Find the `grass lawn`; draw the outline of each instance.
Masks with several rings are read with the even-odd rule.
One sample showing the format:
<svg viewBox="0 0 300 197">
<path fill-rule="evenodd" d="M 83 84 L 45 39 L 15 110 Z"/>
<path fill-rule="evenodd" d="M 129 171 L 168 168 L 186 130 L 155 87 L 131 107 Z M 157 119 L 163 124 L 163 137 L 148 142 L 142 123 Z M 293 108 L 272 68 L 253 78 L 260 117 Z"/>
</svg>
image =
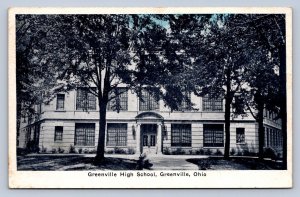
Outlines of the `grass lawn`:
<svg viewBox="0 0 300 197">
<path fill-rule="evenodd" d="M 110 157 L 106 157 L 104 162 L 99 165 L 94 165 L 93 162 L 94 157 L 87 157 L 83 155 L 62 155 L 64 156 L 58 155 L 29 155 L 25 156 L 17 156 L 17 170 L 44 171 L 48 171 L 61 170 L 65 171 L 88 170 L 136 170 L 137 165 L 137 161 L 133 159 L 116 158 Z"/>
<path fill-rule="evenodd" d="M 228 160 L 223 159 L 223 157 L 194 157 L 182 156 L 184 157 L 175 156 L 147 157 L 146 159 L 140 160 L 136 157 L 124 155 L 107 155 L 103 163 L 96 165 L 93 164 L 94 155 L 70 155 L 66 154 L 54 155 L 41 155 L 37 154 L 33 155 L 17 156 L 17 170 L 38 171 L 63 171 L 96 170 L 119 170 L 156 169 L 173 170 L 171 169 L 184 170 L 191 169 L 195 170 L 199 169 L 200 170 L 280 170 L 281 168 L 282 162 L 277 162 L 270 160 L 265 160 L 261 161 L 256 158 L 246 157 L 232 157 Z"/>
<path fill-rule="evenodd" d="M 208 157 L 210 158 L 196 159 L 187 159 L 187 161 L 197 165 L 200 171 L 201 170 L 281 170 L 282 162 L 275 161 L 269 160 L 265 160 L 261 161 L 257 158 L 237 157 L 233 157 L 228 160 L 226 160 L 222 157 Z"/>
</svg>

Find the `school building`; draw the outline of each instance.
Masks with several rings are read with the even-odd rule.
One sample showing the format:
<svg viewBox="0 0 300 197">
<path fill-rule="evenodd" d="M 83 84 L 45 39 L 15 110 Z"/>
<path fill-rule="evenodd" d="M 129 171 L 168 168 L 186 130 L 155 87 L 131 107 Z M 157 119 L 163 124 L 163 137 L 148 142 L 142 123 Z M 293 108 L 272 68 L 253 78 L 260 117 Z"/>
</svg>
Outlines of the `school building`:
<svg viewBox="0 0 300 197">
<path fill-rule="evenodd" d="M 106 152 L 123 152 L 129 154 L 139 154 L 143 153 L 152 154 L 170 154 L 177 151 L 177 154 L 197 154 L 208 149 L 213 152 L 218 151 L 223 152 L 225 143 L 224 118 L 224 100 L 220 99 L 214 99 L 207 97 L 198 97 L 192 93 L 188 95 L 196 110 L 190 108 L 184 100 L 178 111 L 172 111 L 166 107 L 162 100 L 157 101 L 153 96 L 146 91 L 143 91 L 143 99 L 139 99 L 137 95 L 131 91 L 124 88 L 119 88 L 120 95 L 109 103 L 107 109 L 107 117 L 105 146 Z M 83 153 L 95 152 L 98 143 L 99 121 L 99 111 L 96 97 L 90 93 L 86 88 L 78 88 L 67 93 L 57 94 L 55 98 L 49 103 L 35 106 L 36 115 L 28 117 L 23 117 L 20 123 L 20 130 L 18 134 L 17 144 L 19 148 L 23 148 L 27 147 L 29 143 L 36 145 L 41 151 L 48 152 L 55 150 L 64 150 L 61 152 L 68 153 L 72 148 Z M 249 112 L 248 116 L 232 116 L 230 128 L 230 147 L 235 153 L 241 150 L 247 149 L 252 152 L 258 152 L 258 125 Z M 264 146 L 273 148 L 281 151 L 282 145 L 281 123 L 279 119 L 274 119 L 275 114 L 268 111 L 264 111 L 265 141 Z M 116 112 L 113 107 L 117 98 L 120 107 L 120 111 Z"/>
</svg>

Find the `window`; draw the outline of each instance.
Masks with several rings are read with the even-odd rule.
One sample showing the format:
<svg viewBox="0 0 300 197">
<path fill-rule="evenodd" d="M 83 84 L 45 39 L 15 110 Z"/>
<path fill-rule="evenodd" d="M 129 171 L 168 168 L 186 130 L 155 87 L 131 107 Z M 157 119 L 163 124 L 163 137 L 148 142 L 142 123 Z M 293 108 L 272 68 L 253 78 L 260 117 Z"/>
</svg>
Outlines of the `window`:
<svg viewBox="0 0 300 197">
<path fill-rule="evenodd" d="M 172 124 L 171 127 L 171 146 L 184 146 L 188 147 L 191 146 L 191 124 Z"/>
<path fill-rule="evenodd" d="M 168 140 L 168 134 L 167 127 L 168 126 L 164 125 L 163 124 L 162 129 L 164 140 Z"/>
<path fill-rule="evenodd" d="M 236 128 L 236 143 L 245 143 L 245 128 Z"/>
<path fill-rule="evenodd" d="M 56 109 L 59 110 L 64 110 L 64 106 L 65 96 L 64 94 L 57 94 L 57 98 Z"/>
<path fill-rule="evenodd" d="M 266 116 L 267 118 L 267 112 L 268 114 L 267 109 L 264 108 L 263 113 L 265 118 Z"/>
<path fill-rule="evenodd" d="M 63 127 L 61 126 L 55 126 L 55 130 L 54 141 L 62 141 L 63 139 Z"/>
<path fill-rule="evenodd" d="M 264 147 L 268 146 L 267 145 L 267 136 L 266 127 L 263 127 L 264 131 Z"/>
<path fill-rule="evenodd" d="M 76 105 L 76 109 L 79 110 L 96 110 L 96 96 L 91 93 L 88 88 L 78 88 L 77 90 Z"/>
<path fill-rule="evenodd" d="M 205 124 L 203 125 L 204 143 L 204 147 L 223 147 L 224 145 L 224 131 L 223 124 Z"/>
<path fill-rule="evenodd" d="M 42 110 L 42 104 L 38 104 L 37 107 L 37 113 L 40 114 L 41 114 Z"/>
<path fill-rule="evenodd" d="M 274 144 L 273 133 L 273 129 L 270 128 L 269 130 L 270 134 L 270 146 L 272 147 Z"/>
<path fill-rule="evenodd" d="M 40 133 L 40 124 L 35 124 L 34 129 L 34 138 L 33 139 L 36 145 L 40 144 L 39 143 Z"/>
<path fill-rule="evenodd" d="M 32 128 L 28 127 L 25 129 L 26 135 L 26 144 L 31 141 L 31 129 Z"/>
<path fill-rule="evenodd" d="M 107 110 L 114 111 L 127 111 L 128 109 L 128 93 L 126 88 L 116 88 L 114 92 L 111 92 L 110 97 L 110 98 L 113 97 L 108 103 L 107 108 Z"/>
<path fill-rule="evenodd" d="M 178 107 L 178 111 L 187 111 L 191 110 L 191 94 L 190 92 L 187 92 L 183 93 L 184 96 L 180 106 Z"/>
<path fill-rule="evenodd" d="M 107 146 L 126 146 L 127 144 L 127 124 L 125 123 L 108 123 L 107 126 Z"/>
<path fill-rule="evenodd" d="M 142 91 L 142 98 L 139 99 L 139 109 L 140 111 L 157 110 L 159 109 L 159 106 L 158 99 L 156 98 L 147 91 L 143 90 L 145 91 Z"/>
<path fill-rule="evenodd" d="M 275 134 L 275 143 L 274 143 L 277 148 L 278 145 L 278 141 L 279 137 L 278 139 L 278 133 L 277 129 L 274 130 Z"/>
<path fill-rule="evenodd" d="M 76 123 L 75 126 L 75 145 L 80 146 L 95 146 L 95 124 L 93 123 Z"/>
<path fill-rule="evenodd" d="M 266 128 L 265 132 L 266 130 L 266 137 L 267 135 L 266 142 L 266 146 L 269 147 L 270 145 L 270 135 L 269 128 Z"/>
<path fill-rule="evenodd" d="M 203 111 L 223 111 L 223 100 L 220 98 L 211 98 L 208 96 L 204 96 L 203 99 Z"/>
<path fill-rule="evenodd" d="M 32 114 L 29 114 L 28 117 L 28 124 L 31 124 L 33 120 Z"/>
</svg>

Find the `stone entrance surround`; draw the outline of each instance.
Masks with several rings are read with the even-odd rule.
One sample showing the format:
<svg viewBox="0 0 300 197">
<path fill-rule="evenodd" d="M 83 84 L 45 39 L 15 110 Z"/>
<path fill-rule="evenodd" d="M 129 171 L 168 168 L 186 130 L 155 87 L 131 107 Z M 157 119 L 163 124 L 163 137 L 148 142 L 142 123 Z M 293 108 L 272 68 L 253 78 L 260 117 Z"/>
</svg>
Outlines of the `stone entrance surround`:
<svg viewBox="0 0 300 197">
<path fill-rule="evenodd" d="M 139 155 L 143 153 L 143 141 L 142 137 L 143 133 L 142 128 L 141 130 L 142 125 L 147 124 L 153 124 L 157 125 L 156 145 L 156 149 L 155 153 L 159 155 L 162 155 L 162 134 L 163 118 L 162 116 L 156 113 L 152 112 L 143 112 L 139 114 L 135 118 L 137 123 L 136 126 L 136 153 L 134 154 Z"/>
</svg>

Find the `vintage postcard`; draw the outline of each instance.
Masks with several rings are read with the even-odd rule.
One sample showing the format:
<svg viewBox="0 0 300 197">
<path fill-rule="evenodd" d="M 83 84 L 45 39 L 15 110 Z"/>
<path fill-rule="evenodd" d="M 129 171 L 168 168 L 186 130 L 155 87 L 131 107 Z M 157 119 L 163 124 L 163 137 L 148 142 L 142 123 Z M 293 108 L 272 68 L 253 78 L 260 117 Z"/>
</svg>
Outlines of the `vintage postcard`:
<svg viewBox="0 0 300 197">
<path fill-rule="evenodd" d="M 12 8 L 8 9 L 9 21 L 9 164 L 9 188 L 292 188 L 292 9 L 260 7 L 212 8 L 29 8 Z"/>
</svg>

